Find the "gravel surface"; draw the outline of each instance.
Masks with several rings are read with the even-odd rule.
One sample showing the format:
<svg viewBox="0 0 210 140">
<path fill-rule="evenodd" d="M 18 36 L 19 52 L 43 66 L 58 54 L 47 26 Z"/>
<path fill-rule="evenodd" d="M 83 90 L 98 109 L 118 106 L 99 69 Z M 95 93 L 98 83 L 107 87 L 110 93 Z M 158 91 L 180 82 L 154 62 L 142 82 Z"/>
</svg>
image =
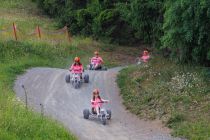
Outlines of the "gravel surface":
<svg viewBox="0 0 210 140">
<path fill-rule="evenodd" d="M 74 89 L 71 84 L 67 84 L 65 81 L 65 75 L 68 74 L 68 70 L 51 68 L 34 68 L 29 70 L 23 75 L 18 77 L 16 81 L 14 89 L 15 89 L 18 98 L 25 101 L 24 91 L 21 85 L 25 86 L 28 96 L 29 106 L 34 110 L 41 113 L 40 104 L 43 104 L 44 108 L 44 114 L 53 118 L 60 122 L 80 139 L 83 140 L 151 140 L 174 140 L 179 138 L 174 138 L 170 136 L 168 129 L 163 127 L 159 121 L 146 121 L 139 119 L 134 115 L 130 113 L 125 108 L 122 104 L 122 100 L 119 94 L 119 90 L 115 81 L 118 71 L 122 68 L 114 68 L 107 71 L 84 71 L 90 75 L 90 83 L 83 83 L 80 89 Z M 105 107 L 112 110 L 112 118 L 104 127 L 99 120 L 93 118 L 86 121 L 83 117 L 83 109 L 90 108 L 90 101 L 92 96 L 92 92 L 94 88 L 99 88 L 101 93 L 100 94 L 102 98 L 110 100 L 110 103 L 106 104 Z"/>
</svg>

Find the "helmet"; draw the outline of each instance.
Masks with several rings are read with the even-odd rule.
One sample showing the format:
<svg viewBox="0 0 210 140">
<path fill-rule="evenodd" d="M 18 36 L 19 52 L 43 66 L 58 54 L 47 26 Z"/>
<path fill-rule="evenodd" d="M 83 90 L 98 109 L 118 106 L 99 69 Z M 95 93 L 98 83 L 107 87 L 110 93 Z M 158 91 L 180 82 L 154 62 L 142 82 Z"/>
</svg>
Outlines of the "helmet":
<svg viewBox="0 0 210 140">
<path fill-rule="evenodd" d="M 94 54 L 97 55 L 100 53 L 97 51 L 95 51 Z"/>
<path fill-rule="evenodd" d="M 80 58 L 79 57 L 75 57 L 74 61 L 76 62 L 80 62 Z"/>
<path fill-rule="evenodd" d="M 93 92 L 93 94 L 99 94 L 99 90 L 98 89 L 94 89 Z"/>
</svg>

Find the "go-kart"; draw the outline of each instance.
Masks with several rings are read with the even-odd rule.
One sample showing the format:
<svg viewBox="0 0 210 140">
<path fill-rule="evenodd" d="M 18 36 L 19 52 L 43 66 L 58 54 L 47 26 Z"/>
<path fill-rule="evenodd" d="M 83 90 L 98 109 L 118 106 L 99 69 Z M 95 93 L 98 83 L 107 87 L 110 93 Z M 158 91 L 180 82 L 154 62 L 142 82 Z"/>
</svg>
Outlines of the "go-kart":
<svg viewBox="0 0 210 140">
<path fill-rule="evenodd" d="M 144 60 L 139 57 L 138 56 L 135 60 L 135 64 L 138 65 L 144 64 L 148 62 L 144 62 L 146 61 Z M 147 61 L 148 61 L 148 60 L 147 59 Z"/>
<path fill-rule="evenodd" d="M 100 70 L 98 71 L 102 70 L 100 71 L 106 71 L 108 69 L 106 67 L 102 65 L 97 67 L 96 64 L 92 64 L 94 63 L 87 65 L 87 69 L 90 70 Z"/>
<path fill-rule="evenodd" d="M 84 119 L 89 119 L 89 117 L 97 118 L 98 119 L 102 122 L 103 125 L 106 125 L 108 119 L 109 121 L 111 118 L 111 110 L 107 110 L 104 108 L 99 108 L 99 115 L 97 115 L 96 111 L 93 110 L 95 109 L 91 109 L 91 111 L 88 109 L 84 109 L 83 112 Z M 105 103 L 109 101 L 104 101 L 102 102 L 98 102 L 101 103 Z"/>
<path fill-rule="evenodd" d="M 144 63 L 142 59 L 139 57 L 138 56 L 135 60 L 135 64 L 139 65 L 143 63 Z"/>
<path fill-rule="evenodd" d="M 67 83 L 71 83 L 75 89 L 81 88 L 80 87 L 83 82 L 85 83 L 89 83 L 89 75 L 87 74 L 85 74 L 83 78 L 81 75 L 82 74 L 78 74 L 74 73 L 72 75 L 68 74 L 68 76 L 67 74 L 65 78 L 66 82 Z"/>
</svg>

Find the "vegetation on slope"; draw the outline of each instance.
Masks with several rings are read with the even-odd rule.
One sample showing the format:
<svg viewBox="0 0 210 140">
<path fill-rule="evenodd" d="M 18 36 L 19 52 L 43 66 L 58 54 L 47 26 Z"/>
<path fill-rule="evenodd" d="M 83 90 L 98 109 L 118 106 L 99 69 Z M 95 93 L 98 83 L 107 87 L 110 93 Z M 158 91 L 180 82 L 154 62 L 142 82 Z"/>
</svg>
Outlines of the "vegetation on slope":
<svg viewBox="0 0 210 140">
<path fill-rule="evenodd" d="M 23 73 L 25 69 L 36 66 L 62 66 L 66 60 L 67 54 L 64 49 L 69 48 L 61 45 L 59 48 L 54 47 L 48 43 L 38 42 L 21 37 L 17 39 L 22 41 L 20 42 L 15 42 L 12 32 L 12 24 L 14 21 L 17 25 L 21 25 L 23 31 L 34 30 L 37 24 L 48 27 L 51 25 L 52 20 L 36 15 L 41 12 L 37 9 L 35 4 L 27 0 L 6 0 L 8 1 L 1 0 L 0 11 L 1 15 L 0 24 L 0 34 L 1 38 L 0 45 L 0 139 L 7 140 L 42 139 L 50 140 L 53 139 L 65 139 L 63 140 L 77 139 L 60 124 L 49 118 L 42 117 L 40 114 L 34 113 L 30 110 L 26 110 L 24 105 L 20 100 L 16 99 L 15 95 L 13 91 L 13 84 L 17 75 Z"/>
<path fill-rule="evenodd" d="M 64 56 L 67 56 L 64 49 L 56 49 L 51 46 L 43 44 L 19 43 L 21 42 L 7 41 L 9 42 L 0 43 L 0 89 L 0 135 L 0 139 L 8 140 L 13 139 L 21 139 L 19 140 L 28 139 L 75 139 L 75 137 L 73 136 L 59 124 L 53 121 L 48 118 L 43 118 L 40 114 L 32 113 L 32 111 L 27 111 L 23 105 L 23 103 L 16 99 L 15 95 L 13 91 L 13 83 L 17 75 L 23 73 L 25 69 L 36 66 L 61 66 L 66 60 Z"/>
<path fill-rule="evenodd" d="M 124 101 L 125 106 L 132 112 L 139 116 L 140 118 L 155 119 L 157 118 L 162 120 L 167 126 L 173 129 L 173 134 L 176 136 L 181 136 L 190 139 L 198 140 L 199 139 L 210 139 L 210 103 L 210 70 L 206 68 L 197 67 L 197 66 L 182 65 L 178 65 L 170 61 L 160 57 L 156 57 L 147 64 L 144 64 L 127 68 L 121 71 L 120 75 L 118 77 L 118 81 Z"/>
<path fill-rule="evenodd" d="M 111 42 L 116 42 L 122 44 L 131 44 L 141 42 L 147 43 L 157 48 L 165 49 L 169 50 L 171 58 L 175 59 L 176 61 L 188 63 L 191 62 L 210 66 L 210 46 L 209 48 L 210 40 L 210 4 L 209 0 L 159 0 L 65 0 L 59 1 L 53 0 L 36 0 L 41 7 L 50 15 L 58 18 L 61 25 L 67 25 L 70 27 L 70 31 L 74 34 L 78 34 L 88 36 L 93 36 L 96 38 L 107 39 Z"/>
</svg>

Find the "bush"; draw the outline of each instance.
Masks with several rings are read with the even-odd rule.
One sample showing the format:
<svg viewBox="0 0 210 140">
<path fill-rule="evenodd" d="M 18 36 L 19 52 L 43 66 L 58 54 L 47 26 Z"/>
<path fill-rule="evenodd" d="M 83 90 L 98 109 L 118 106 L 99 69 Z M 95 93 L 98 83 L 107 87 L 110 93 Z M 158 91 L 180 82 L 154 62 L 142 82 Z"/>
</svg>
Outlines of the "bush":
<svg viewBox="0 0 210 140">
<path fill-rule="evenodd" d="M 78 10 L 77 13 L 77 24 L 80 30 L 80 34 L 85 35 L 90 35 L 92 34 L 92 30 L 91 30 L 93 18 L 90 11 L 87 9 L 80 9 L 82 10 Z"/>
<path fill-rule="evenodd" d="M 135 37 L 142 40 L 146 43 L 150 43 L 150 44 L 159 42 L 159 37 L 161 36 L 162 32 L 161 33 L 162 21 L 162 6 L 163 2 L 162 1 L 150 0 L 144 1 L 146 0 L 133 0 L 129 3 L 131 4 L 122 4 L 122 3 L 118 5 L 118 8 L 121 12 L 123 19 L 128 22 L 131 27 L 136 30 L 135 35 Z"/>
<path fill-rule="evenodd" d="M 179 62 L 185 63 L 189 63 L 193 62 L 199 64 L 210 65 L 210 11 L 210 4 L 209 0 L 193 0 L 195 1 L 187 0 L 170 0 L 166 1 L 162 0 L 129 0 L 131 1 L 123 0 L 64 0 L 37 0 L 37 3 L 49 14 L 56 17 L 60 20 L 61 26 L 68 25 L 72 34 L 89 35 L 93 36 L 97 39 L 99 38 L 103 39 L 106 38 L 112 42 L 116 42 L 122 44 L 133 44 L 142 41 L 155 47 L 169 50 L 171 58 L 172 58 Z"/>
<path fill-rule="evenodd" d="M 183 0 L 172 1 L 174 0 L 170 0 L 166 2 L 165 1 L 165 6 L 164 23 L 163 27 L 164 31 L 164 35 L 162 38 L 162 43 L 164 48 L 170 48 L 174 57 L 180 62 L 188 62 L 192 61 L 198 63 L 204 63 L 207 61 L 208 57 L 207 53 L 210 49 L 210 28 L 209 30 L 210 24 L 210 2 L 207 0 L 200 1 L 198 0 L 190 1 L 192 0 L 181 1 Z"/>
<path fill-rule="evenodd" d="M 113 38 L 117 39 L 119 37 L 117 36 L 120 31 L 119 26 L 119 25 L 121 21 L 119 19 L 119 14 L 116 10 L 112 9 L 108 9 L 103 11 L 102 11 L 97 18 L 95 18 L 94 22 L 93 31 L 96 36 L 102 37 L 104 36 L 110 38 L 110 40 L 115 39 Z"/>
</svg>

